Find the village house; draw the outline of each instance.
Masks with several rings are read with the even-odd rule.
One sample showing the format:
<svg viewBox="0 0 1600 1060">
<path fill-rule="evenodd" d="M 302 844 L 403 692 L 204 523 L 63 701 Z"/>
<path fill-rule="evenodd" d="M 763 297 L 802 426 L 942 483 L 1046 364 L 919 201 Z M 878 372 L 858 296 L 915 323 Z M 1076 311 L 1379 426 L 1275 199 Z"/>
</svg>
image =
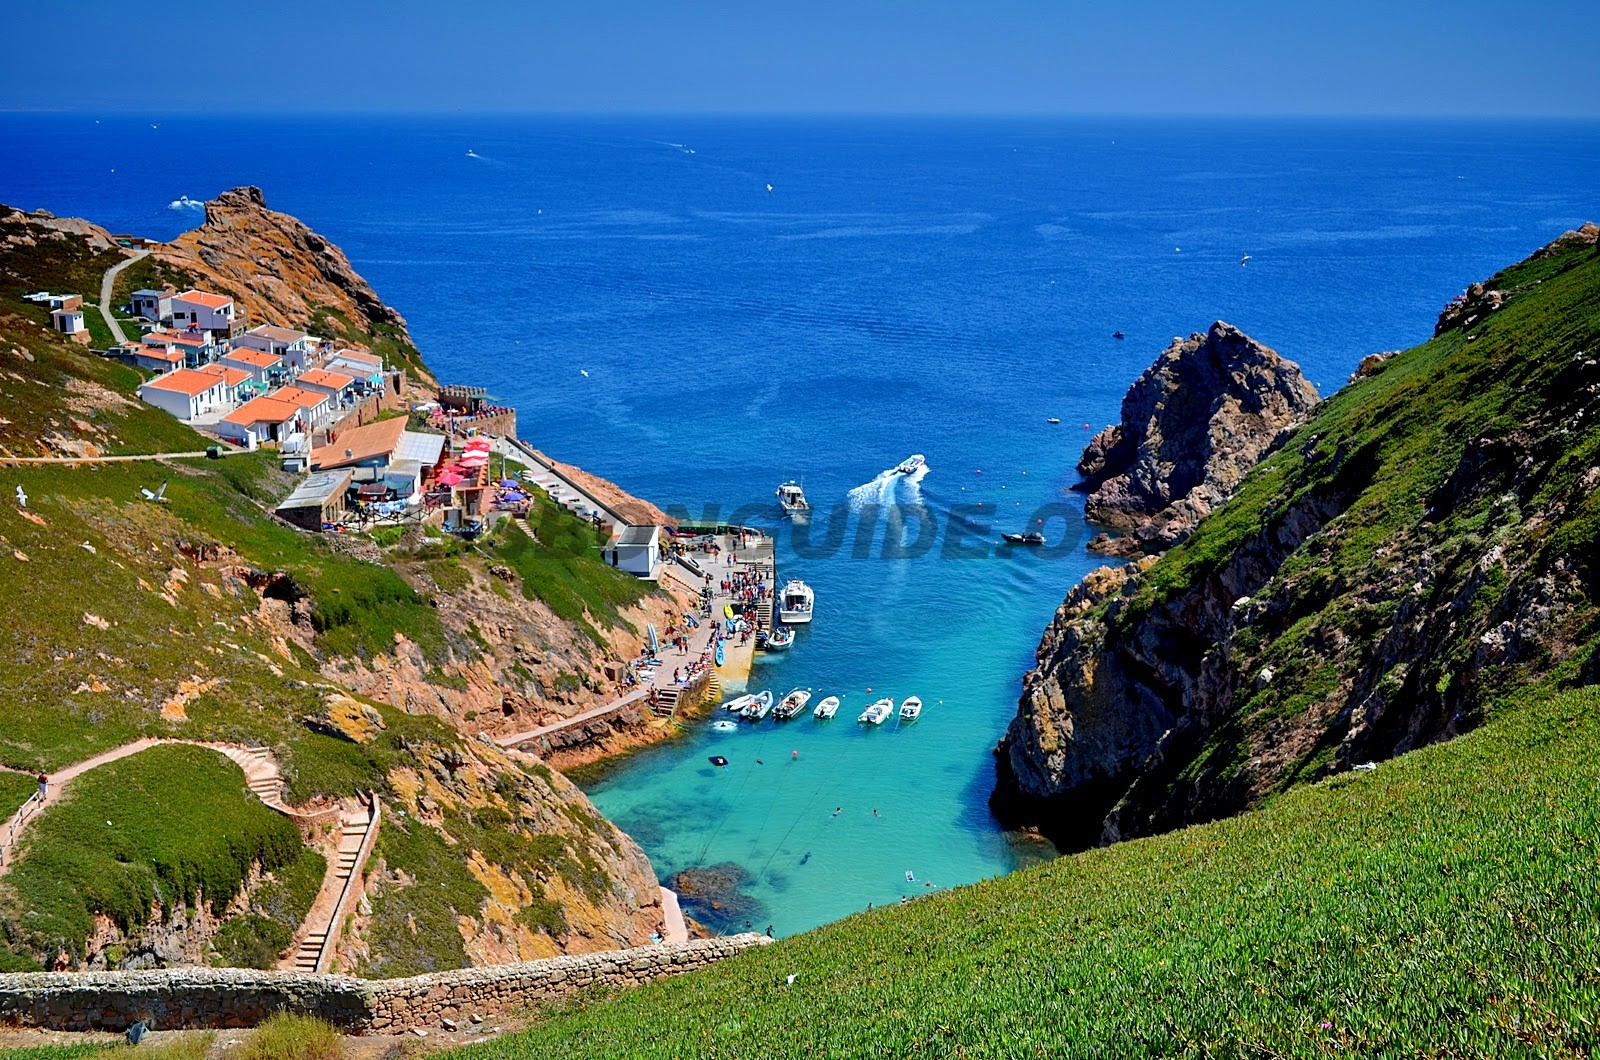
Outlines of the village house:
<svg viewBox="0 0 1600 1060">
<path fill-rule="evenodd" d="M 326 393 L 335 406 L 346 404 L 347 399 L 353 399 L 357 382 L 352 376 L 322 369 L 311 369 L 298 374 L 293 384 L 303 389 Z"/>
<path fill-rule="evenodd" d="M 132 293 L 129 307 L 134 316 L 143 318 L 152 322 L 164 322 L 172 316 L 172 300 L 176 291 L 169 287 L 162 290 L 150 289 L 141 289 Z"/>
<path fill-rule="evenodd" d="M 278 442 L 300 432 L 304 411 L 299 405 L 270 396 L 257 396 L 222 418 L 216 428 L 219 434 L 237 444 L 251 448 L 267 442 Z"/>
<path fill-rule="evenodd" d="M 90 339 L 85 322 L 81 296 L 62 297 L 58 306 L 51 311 L 51 330 L 67 335 L 76 341 L 87 343 Z"/>
<path fill-rule="evenodd" d="M 231 405 L 241 400 L 247 384 L 251 383 L 252 377 L 248 371 L 219 363 L 212 363 L 200 367 L 198 371 L 216 376 L 222 380 L 224 388 L 224 403 Z"/>
<path fill-rule="evenodd" d="M 297 370 L 303 369 L 310 363 L 312 343 L 308 334 L 296 330 L 269 325 L 261 325 L 231 339 L 234 349 L 251 348 L 277 356 L 288 366 Z"/>
<path fill-rule="evenodd" d="M 383 499 L 416 500 L 442 460 L 445 436 L 406 431 L 404 418 L 394 418 L 332 433 L 329 444 L 311 452 L 312 470 L 352 469 L 354 481 L 365 499 Z"/>
<path fill-rule="evenodd" d="M 226 340 L 232 336 L 235 325 L 235 308 L 233 300 L 225 296 L 196 290 L 192 290 L 173 296 L 171 300 L 171 314 L 173 327 L 180 330 L 192 327 L 220 340 Z"/>
<path fill-rule="evenodd" d="M 333 371 L 347 372 L 352 375 L 362 384 L 364 389 L 381 389 L 383 385 L 384 364 L 380 357 L 346 349 L 333 351 L 323 367 Z"/>
<path fill-rule="evenodd" d="M 246 347 L 233 349 L 225 353 L 218 359 L 218 363 L 247 371 L 254 382 L 264 385 L 268 384 L 273 373 L 282 371 L 282 358 L 266 352 Z"/>
<path fill-rule="evenodd" d="M 214 411 L 228 404 L 227 388 L 223 378 L 206 372 L 181 367 L 144 384 L 139 389 L 139 397 L 147 403 L 162 409 L 180 420 L 189 421 L 207 412 Z"/>
<path fill-rule="evenodd" d="M 307 431 L 315 430 L 325 422 L 334 409 L 327 394 L 290 385 L 271 392 L 268 396 L 276 400 L 293 404 L 304 411 L 303 427 Z"/>
<path fill-rule="evenodd" d="M 609 540 L 602 552 L 603 559 L 612 566 L 645 579 L 654 580 L 658 578 L 661 559 L 661 527 L 652 525 L 630 525 L 624 527 Z"/>
<path fill-rule="evenodd" d="M 275 513 L 287 522 L 306 530 L 321 532 L 326 524 L 335 522 L 346 506 L 346 498 L 352 477 L 350 469 L 311 473 L 278 507 Z"/>
<path fill-rule="evenodd" d="M 209 362 L 216 350 L 212 342 L 200 331 L 163 331 L 148 332 L 141 340 L 141 350 L 133 357 L 138 366 L 163 372 L 167 367 L 187 365 L 193 367 Z"/>
</svg>

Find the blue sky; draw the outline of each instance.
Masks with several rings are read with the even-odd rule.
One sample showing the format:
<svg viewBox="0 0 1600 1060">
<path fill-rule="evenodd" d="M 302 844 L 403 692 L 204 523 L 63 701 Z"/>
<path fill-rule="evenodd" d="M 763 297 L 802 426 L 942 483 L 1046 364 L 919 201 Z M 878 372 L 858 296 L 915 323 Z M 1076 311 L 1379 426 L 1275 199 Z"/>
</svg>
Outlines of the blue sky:
<svg viewBox="0 0 1600 1060">
<path fill-rule="evenodd" d="M 1592 52 L 1600 33 L 1600 0 L 1429 4 L 1394 0 L 1231 2 L 1227 0 L 1073 0 L 1069 2 L 764 0 L 593 0 L 589 2 L 289 0 L 146 6 L 84 0 L 31 5 L 0 66 L 0 110 L 155 111 L 392 111 L 1369 115 L 1600 116 L 1600 71 Z"/>
</svg>

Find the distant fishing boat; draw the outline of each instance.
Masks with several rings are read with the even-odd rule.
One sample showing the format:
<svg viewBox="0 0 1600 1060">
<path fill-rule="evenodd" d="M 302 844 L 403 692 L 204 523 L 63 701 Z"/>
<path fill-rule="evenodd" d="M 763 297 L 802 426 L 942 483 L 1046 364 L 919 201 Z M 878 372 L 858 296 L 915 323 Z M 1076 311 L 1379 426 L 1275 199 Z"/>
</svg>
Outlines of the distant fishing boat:
<svg viewBox="0 0 1600 1060">
<path fill-rule="evenodd" d="M 909 721 L 916 720 L 920 715 L 923 705 L 919 697 L 911 696 L 903 701 L 899 710 L 900 721 Z"/>
<path fill-rule="evenodd" d="M 1062 423 L 1060 417 L 1047 417 L 1047 423 L 1054 425 Z"/>
<path fill-rule="evenodd" d="M 813 709 L 813 715 L 816 719 L 823 720 L 834 718 L 840 706 L 840 699 L 835 696 L 828 696 L 820 701 Z"/>
<path fill-rule="evenodd" d="M 1002 533 L 1002 538 L 1007 544 L 1038 545 L 1043 545 L 1045 541 L 1044 534 L 1037 532 L 1027 533 Z"/>
<path fill-rule="evenodd" d="M 811 506 L 805 496 L 802 487 L 793 480 L 791 480 L 778 486 L 776 493 L 780 506 L 784 512 L 792 517 L 802 516 L 811 510 Z"/>
<path fill-rule="evenodd" d="M 1112 337 L 1116 340 L 1123 340 L 1125 337 L 1123 333 L 1119 331 L 1114 331 Z"/>
<path fill-rule="evenodd" d="M 925 457 L 921 454 L 913 454 L 895 468 L 895 473 L 905 475 L 913 474 L 925 467 Z"/>
</svg>

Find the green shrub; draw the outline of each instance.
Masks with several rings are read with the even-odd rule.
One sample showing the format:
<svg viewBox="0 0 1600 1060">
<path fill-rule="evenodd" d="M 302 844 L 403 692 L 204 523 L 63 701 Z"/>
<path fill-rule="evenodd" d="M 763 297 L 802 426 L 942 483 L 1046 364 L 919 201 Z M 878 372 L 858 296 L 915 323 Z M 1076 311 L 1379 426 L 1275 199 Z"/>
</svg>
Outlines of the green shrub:
<svg viewBox="0 0 1600 1060">
<path fill-rule="evenodd" d="M 267 1020 L 246 1035 L 236 1050 L 229 1054 L 234 1060 L 343 1060 L 347 1053 L 343 1037 L 337 1028 L 314 1017 L 281 1012 Z"/>
</svg>

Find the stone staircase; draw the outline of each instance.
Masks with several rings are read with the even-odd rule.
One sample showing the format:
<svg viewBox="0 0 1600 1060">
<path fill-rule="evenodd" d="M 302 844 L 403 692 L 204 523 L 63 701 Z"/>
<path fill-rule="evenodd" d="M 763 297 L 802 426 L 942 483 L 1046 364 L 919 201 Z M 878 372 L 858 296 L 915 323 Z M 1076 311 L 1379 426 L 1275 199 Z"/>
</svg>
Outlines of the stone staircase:
<svg viewBox="0 0 1600 1060">
<path fill-rule="evenodd" d="M 367 806 L 340 814 L 338 843 L 330 870 L 303 926 L 304 932 L 295 948 L 281 966 L 287 970 L 310 972 L 325 972 L 331 963 L 339 932 L 347 914 L 365 862 L 370 854 L 378 823 L 379 805 L 374 795 Z"/>
</svg>

